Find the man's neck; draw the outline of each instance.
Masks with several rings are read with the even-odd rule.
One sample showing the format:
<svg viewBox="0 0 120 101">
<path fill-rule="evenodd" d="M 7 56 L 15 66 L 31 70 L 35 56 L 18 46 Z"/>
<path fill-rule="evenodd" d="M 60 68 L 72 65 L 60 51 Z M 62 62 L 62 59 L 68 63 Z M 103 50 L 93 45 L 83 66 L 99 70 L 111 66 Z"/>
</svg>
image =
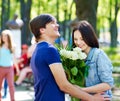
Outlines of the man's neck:
<svg viewBox="0 0 120 101">
<path fill-rule="evenodd" d="M 53 44 L 54 44 L 54 40 L 46 39 L 40 39 L 39 38 L 38 43 L 41 42 L 47 42 Z"/>
</svg>

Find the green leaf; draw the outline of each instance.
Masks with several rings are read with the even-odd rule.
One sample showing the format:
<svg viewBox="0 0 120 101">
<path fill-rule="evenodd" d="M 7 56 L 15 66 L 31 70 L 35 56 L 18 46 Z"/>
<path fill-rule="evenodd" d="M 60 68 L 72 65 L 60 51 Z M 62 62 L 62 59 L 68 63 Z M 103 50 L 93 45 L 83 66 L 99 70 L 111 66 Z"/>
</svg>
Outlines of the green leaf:
<svg viewBox="0 0 120 101">
<path fill-rule="evenodd" d="M 89 66 L 86 66 L 85 68 L 85 72 L 84 77 L 87 77 L 89 72 L 88 73 L 89 69 Z"/>
<path fill-rule="evenodd" d="M 71 70 L 72 75 L 76 76 L 78 72 L 78 70 L 76 66 L 74 66 Z"/>
<path fill-rule="evenodd" d="M 75 81 L 73 77 L 70 81 L 71 83 L 75 84 Z"/>
</svg>

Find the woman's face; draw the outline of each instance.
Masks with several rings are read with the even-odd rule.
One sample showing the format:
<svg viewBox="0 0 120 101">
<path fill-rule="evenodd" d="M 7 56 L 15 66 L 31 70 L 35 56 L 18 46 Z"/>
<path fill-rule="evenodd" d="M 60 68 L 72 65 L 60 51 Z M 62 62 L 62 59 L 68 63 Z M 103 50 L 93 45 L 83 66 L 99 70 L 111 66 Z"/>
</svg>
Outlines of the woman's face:
<svg viewBox="0 0 120 101">
<path fill-rule="evenodd" d="M 0 37 L 0 44 L 1 42 L 1 35 Z"/>
<path fill-rule="evenodd" d="M 3 42 L 7 42 L 8 40 L 8 35 L 6 34 L 2 34 L 2 40 Z"/>
<path fill-rule="evenodd" d="M 76 46 L 81 48 L 83 52 L 84 51 L 86 53 L 88 53 L 90 49 L 90 48 L 85 42 L 83 39 L 81 34 L 79 30 L 76 30 L 74 33 L 74 39 L 73 39 Z"/>
</svg>

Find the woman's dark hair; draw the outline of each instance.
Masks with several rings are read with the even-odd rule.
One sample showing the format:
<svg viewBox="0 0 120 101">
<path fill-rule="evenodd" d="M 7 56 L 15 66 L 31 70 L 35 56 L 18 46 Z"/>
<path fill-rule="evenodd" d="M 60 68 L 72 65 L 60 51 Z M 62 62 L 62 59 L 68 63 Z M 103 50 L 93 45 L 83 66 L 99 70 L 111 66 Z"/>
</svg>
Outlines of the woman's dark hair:
<svg viewBox="0 0 120 101">
<path fill-rule="evenodd" d="M 78 25 L 73 29 L 72 36 L 72 46 L 75 47 L 74 38 L 74 33 L 76 30 L 80 30 L 79 31 L 81 34 L 83 39 L 88 46 L 93 47 L 99 48 L 99 44 L 97 38 L 97 37 L 93 28 L 90 23 L 89 23 L 86 21 L 80 21 Z"/>
<path fill-rule="evenodd" d="M 31 32 L 33 33 L 37 41 L 38 41 L 38 40 L 40 37 L 41 33 L 40 32 L 40 28 L 45 28 L 46 26 L 46 24 L 50 23 L 50 22 L 55 20 L 55 19 L 52 15 L 48 14 L 42 14 L 38 16 L 31 20 L 29 25 L 30 25 Z"/>
</svg>

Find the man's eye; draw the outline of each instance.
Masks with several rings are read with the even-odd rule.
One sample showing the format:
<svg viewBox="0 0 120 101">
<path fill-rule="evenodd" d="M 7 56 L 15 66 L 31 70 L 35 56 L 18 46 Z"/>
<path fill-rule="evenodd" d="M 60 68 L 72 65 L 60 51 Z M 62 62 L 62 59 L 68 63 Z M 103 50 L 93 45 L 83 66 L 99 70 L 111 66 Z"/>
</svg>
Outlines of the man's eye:
<svg viewBox="0 0 120 101">
<path fill-rule="evenodd" d="M 54 20 L 53 22 L 52 20 L 51 24 L 55 24 Z"/>
</svg>

